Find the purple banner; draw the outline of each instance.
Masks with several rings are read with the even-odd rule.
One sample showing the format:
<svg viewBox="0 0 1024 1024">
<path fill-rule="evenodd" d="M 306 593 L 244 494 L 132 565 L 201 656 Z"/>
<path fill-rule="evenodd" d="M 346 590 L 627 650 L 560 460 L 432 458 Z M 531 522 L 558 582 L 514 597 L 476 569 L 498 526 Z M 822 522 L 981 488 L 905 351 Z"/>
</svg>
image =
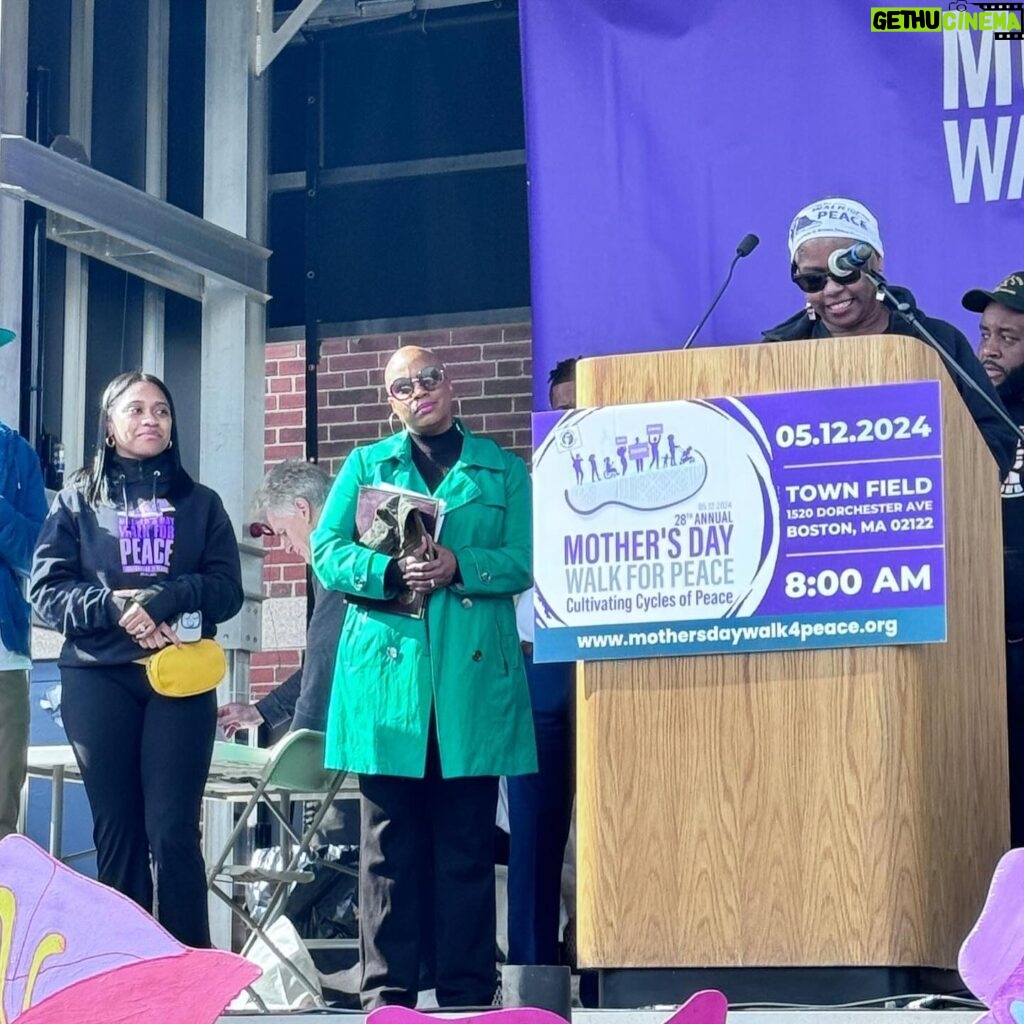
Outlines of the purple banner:
<svg viewBox="0 0 1024 1024">
<path fill-rule="evenodd" d="M 939 383 L 929 382 L 613 407 L 534 415 L 535 589 L 536 659 L 551 661 L 872 644 L 938 642 L 946 637 L 943 493 Z"/>
<path fill-rule="evenodd" d="M 720 285 L 737 243 L 747 231 L 759 234 L 763 244 L 737 269 L 736 280 L 698 339 L 701 344 L 749 342 L 802 306 L 805 298 L 790 281 L 786 239 L 790 220 L 805 203 L 830 195 L 848 195 L 866 204 L 879 219 L 889 279 L 912 288 L 922 308 L 977 337 L 977 318 L 961 308 L 959 298 L 968 287 L 989 287 L 1019 266 L 1024 226 L 1024 83 L 1021 42 L 995 39 L 993 31 L 871 32 L 869 0 L 791 0 L 782 6 L 729 0 L 701 3 L 676 0 L 520 0 L 529 177 L 535 408 L 547 407 L 546 372 L 561 358 L 677 347 Z"/>
</svg>

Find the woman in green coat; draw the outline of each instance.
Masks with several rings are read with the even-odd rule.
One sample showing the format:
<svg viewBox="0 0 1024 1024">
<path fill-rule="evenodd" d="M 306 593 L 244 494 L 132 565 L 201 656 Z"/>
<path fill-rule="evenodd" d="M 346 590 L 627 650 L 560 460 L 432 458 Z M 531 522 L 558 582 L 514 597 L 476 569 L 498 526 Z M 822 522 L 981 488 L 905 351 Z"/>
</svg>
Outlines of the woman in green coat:
<svg viewBox="0 0 1024 1024">
<path fill-rule="evenodd" d="M 528 691 L 516 627 L 513 596 L 531 583 L 531 515 L 528 473 L 522 461 L 490 440 L 474 436 L 453 418 L 451 386 L 440 358 L 428 350 L 405 346 L 393 355 L 384 373 L 390 404 L 406 430 L 351 453 L 333 487 L 312 540 L 313 567 L 323 585 L 363 599 L 351 604 L 339 646 L 327 730 L 327 765 L 360 773 L 361 803 L 360 909 L 361 995 L 365 1009 L 388 1004 L 416 1005 L 420 960 L 436 955 L 436 994 L 441 1007 L 490 1005 L 496 988 L 493 835 L 498 776 L 535 772 L 536 752 Z M 359 487 L 382 484 L 432 495 L 445 503 L 441 535 L 402 559 L 392 558 L 354 541 Z M 421 619 L 385 612 L 382 605 L 404 588 L 425 596 L 427 610 Z"/>
</svg>

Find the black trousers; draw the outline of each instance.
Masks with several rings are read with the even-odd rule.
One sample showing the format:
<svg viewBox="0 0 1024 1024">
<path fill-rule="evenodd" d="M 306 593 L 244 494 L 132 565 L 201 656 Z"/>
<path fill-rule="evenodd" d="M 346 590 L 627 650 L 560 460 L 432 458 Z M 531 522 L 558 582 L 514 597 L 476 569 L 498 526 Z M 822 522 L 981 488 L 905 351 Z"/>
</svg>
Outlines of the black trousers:
<svg viewBox="0 0 1024 1024">
<path fill-rule="evenodd" d="M 80 766 L 93 817 L 99 879 L 153 913 L 155 868 L 158 920 L 180 943 L 199 948 L 210 947 L 206 881 L 199 826 L 202 798 L 216 731 L 216 692 L 183 698 L 165 698 L 152 691 L 142 665 L 61 668 L 63 725 Z"/>
<path fill-rule="evenodd" d="M 392 1004 L 415 1007 L 421 960 L 435 963 L 436 998 L 441 1007 L 491 1006 L 497 985 L 495 946 L 494 823 L 497 799 L 497 777 L 442 778 L 435 735 L 432 728 L 424 779 L 365 774 L 360 777 L 361 804 L 360 913 L 361 999 L 365 1009 Z M 428 926 L 431 904 L 433 908 L 433 930 Z"/>
<path fill-rule="evenodd" d="M 558 935 L 561 904 L 561 880 L 565 850 L 571 824 L 573 793 L 571 698 L 575 665 L 558 663 L 535 664 L 530 654 L 523 655 L 529 683 L 538 757 L 538 771 L 534 774 L 508 777 L 509 850 L 508 867 L 508 963 L 519 965 L 557 965 L 559 961 Z"/>
<path fill-rule="evenodd" d="M 1014 848 L 1024 846 L 1024 640 L 1017 640 L 1006 644 L 1006 661 L 1009 745 L 1009 776 L 1011 844 Z"/>
</svg>

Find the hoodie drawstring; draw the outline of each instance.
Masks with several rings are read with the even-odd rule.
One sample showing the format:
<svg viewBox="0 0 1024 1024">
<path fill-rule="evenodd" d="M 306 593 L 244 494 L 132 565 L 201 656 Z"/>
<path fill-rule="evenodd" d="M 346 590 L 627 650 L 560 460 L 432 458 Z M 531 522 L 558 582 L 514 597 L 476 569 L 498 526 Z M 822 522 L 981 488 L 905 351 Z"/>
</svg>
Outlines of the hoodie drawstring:
<svg viewBox="0 0 1024 1024">
<path fill-rule="evenodd" d="M 115 478 L 115 480 L 120 486 L 125 515 L 130 514 L 129 502 L 126 483 L 127 477 L 124 472 L 119 472 Z M 159 469 L 152 470 L 151 482 L 152 486 L 151 495 L 151 502 L 155 509 L 157 497 L 157 484 L 162 475 Z"/>
</svg>

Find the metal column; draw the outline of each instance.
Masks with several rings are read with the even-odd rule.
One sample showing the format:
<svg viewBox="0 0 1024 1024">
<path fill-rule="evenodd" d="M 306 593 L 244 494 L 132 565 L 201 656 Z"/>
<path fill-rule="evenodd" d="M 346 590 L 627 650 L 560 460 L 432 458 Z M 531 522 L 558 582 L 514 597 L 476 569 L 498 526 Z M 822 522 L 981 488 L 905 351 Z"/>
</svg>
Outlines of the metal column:
<svg viewBox="0 0 1024 1024">
<path fill-rule="evenodd" d="M 203 304 L 202 323 L 200 480 L 217 489 L 238 532 L 248 517 L 248 502 L 263 476 L 263 415 L 265 316 L 263 307 L 236 290 L 208 279 Z M 264 230 L 266 197 L 265 92 L 252 73 L 256 39 L 256 11 L 251 3 L 207 3 L 206 24 L 204 218 L 245 237 Z M 259 604 L 262 594 L 262 547 L 241 541 L 246 603 L 241 615 L 221 629 L 221 638 L 229 652 L 229 677 L 221 699 L 245 700 L 248 696 L 249 653 L 259 644 Z M 204 833 L 208 853 L 230 835 L 230 815 L 208 803 Z M 215 945 L 230 949 L 230 913 L 218 913 L 211 901 L 211 931 Z"/>
<path fill-rule="evenodd" d="M 3 269 L 0 279 L 0 326 L 16 331 L 17 339 L 0 349 L 0 419 L 17 429 L 20 416 L 20 369 L 22 322 L 23 250 L 24 205 L 10 197 L 0 197 L 0 265 Z M 8 130 L 24 134 L 26 125 L 26 106 L 28 46 L 28 4 L 21 0 L 0 0 L 0 123 Z"/>
<path fill-rule="evenodd" d="M 88 290 L 88 259 L 80 253 L 68 250 L 66 254 L 61 436 L 63 440 L 67 470 L 72 471 L 83 464 L 87 449 L 94 439 L 86 439 L 85 432 Z M 93 75 L 94 0 L 72 0 L 69 128 L 71 136 L 82 144 L 88 153 L 91 143 Z"/>
<path fill-rule="evenodd" d="M 167 100 L 169 57 L 169 11 L 168 0 L 149 0 L 147 52 L 147 98 L 145 166 L 145 191 L 163 200 L 166 196 L 167 144 Z M 163 378 L 164 370 L 164 290 L 148 281 L 144 287 L 142 337 L 142 368 Z"/>
<path fill-rule="evenodd" d="M 202 330 L 201 423 L 200 479 L 217 490 L 240 535 L 248 516 L 248 501 L 263 479 L 263 417 L 265 308 L 237 289 L 207 278 L 203 303 Z M 252 97 L 263 103 L 262 88 L 257 89 L 250 67 L 256 21 L 248 4 L 207 4 L 204 196 L 204 219 L 243 236 L 251 237 L 252 225 L 262 230 L 266 200 L 265 162 L 262 139 L 252 143 L 251 123 L 262 133 L 265 119 Z M 241 616 L 221 630 L 226 647 L 246 653 L 256 648 L 259 640 L 258 605 L 262 591 L 262 547 L 243 541 L 243 575 L 247 594 L 251 595 Z M 235 692 L 243 696 L 247 686 Z"/>
</svg>

